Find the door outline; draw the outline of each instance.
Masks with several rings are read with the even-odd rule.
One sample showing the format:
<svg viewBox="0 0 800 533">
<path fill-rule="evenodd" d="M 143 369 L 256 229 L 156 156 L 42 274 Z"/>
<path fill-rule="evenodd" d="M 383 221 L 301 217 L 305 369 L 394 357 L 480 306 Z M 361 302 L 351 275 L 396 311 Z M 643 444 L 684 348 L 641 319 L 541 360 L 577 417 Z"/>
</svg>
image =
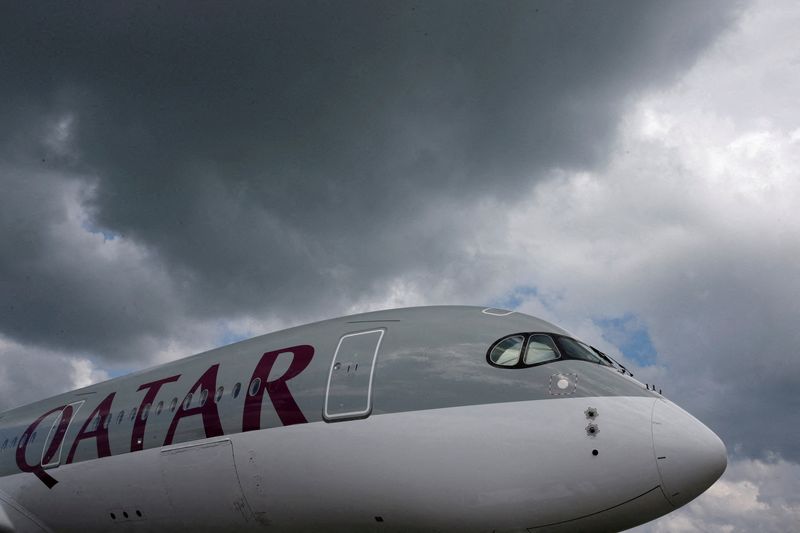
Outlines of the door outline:
<svg viewBox="0 0 800 533">
<path fill-rule="evenodd" d="M 162 447 L 159 454 L 161 483 L 169 506 L 178 517 L 182 514 L 198 514 L 198 506 L 197 497 L 190 492 L 180 490 L 189 486 L 204 486 L 213 485 L 217 488 L 225 482 L 230 490 L 223 490 L 223 498 L 212 498 L 213 504 L 222 504 L 221 510 L 238 512 L 241 516 L 244 526 L 253 519 L 253 513 L 243 489 L 232 440 L 228 435 L 196 441 L 184 442 Z M 213 467 L 200 469 L 188 475 L 181 468 L 180 461 L 206 464 L 213 463 Z M 203 455 L 213 454 L 221 453 L 222 457 L 209 461 L 203 459 Z M 215 514 L 219 517 L 224 514 Z"/>
<path fill-rule="evenodd" d="M 340 338 L 330 366 L 325 393 L 325 397 L 323 413 L 323 418 L 327 421 L 332 421 L 356 418 L 364 418 L 368 417 L 372 409 L 372 393 L 375 364 L 385 331 L 384 327 L 361 332 L 351 333 L 344 335 Z M 329 414 L 329 408 L 330 387 L 335 365 L 340 349 L 344 340 L 351 337 L 370 334 L 380 333 L 372 355 L 369 378 L 366 402 L 366 409 L 359 411 L 352 411 L 343 413 Z"/>
<path fill-rule="evenodd" d="M 58 467 L 61 462 L 61 455 L 63 450 L 64 442 L 74 420 L 75 420 L 80 409 L 86 400 L 81 400 L 69 404 L 59 411 L 57 416 L 52 425 L 43 443 L 41 457 L 39 461 L 42 468 L 47 469 Z M 53 460 L 45 465 L 45 455 L 49 450 L 51 443 L 51 438 L 61 422 L 64 411 L 68 408 L 72 408 L 72 414 L 62 435 L 58 446 L 58 450 L 53 456 Z"/>
</svg>

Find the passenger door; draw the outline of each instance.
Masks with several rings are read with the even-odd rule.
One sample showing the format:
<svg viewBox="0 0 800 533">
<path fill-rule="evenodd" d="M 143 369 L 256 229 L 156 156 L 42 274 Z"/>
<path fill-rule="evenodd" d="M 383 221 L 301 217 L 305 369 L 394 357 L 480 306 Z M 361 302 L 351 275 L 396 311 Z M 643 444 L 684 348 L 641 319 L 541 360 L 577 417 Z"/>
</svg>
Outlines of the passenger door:
<svg viewBox="0 0 800 533">
<path fill-rule="evenodd" d="M 381 342 L 385 332 L 384 328 L 347 334 L 340 338 L 332 361 L 327 384 L 323 415 L 326 421 L 332 421 L 368 417 L 372 409 L 372 386 L 375 364 Z"/>
</svg>

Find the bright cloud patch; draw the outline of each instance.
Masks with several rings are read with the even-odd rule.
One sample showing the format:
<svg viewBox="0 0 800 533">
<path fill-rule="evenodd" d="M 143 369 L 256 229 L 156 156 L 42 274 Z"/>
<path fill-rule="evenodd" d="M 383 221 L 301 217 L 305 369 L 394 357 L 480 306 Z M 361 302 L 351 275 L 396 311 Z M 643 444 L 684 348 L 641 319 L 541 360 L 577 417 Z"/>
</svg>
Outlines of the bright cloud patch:
<svg viewBox="0 0 800 533">
<path fill-rule="evenodd" d="M 18 406 L 41 398 L 45 395 L 51 396 L 108 379 L 107 372 L 95 366 L 89 359 L 68 353 L 24 346 L 0 335 L 0 404 L 7 408 Z"/>
<path fill-rule="evenodd" d="M 73 388 L 82 388 L 109 379 L 109 374 L 105 371 L 96 367 L 90 360 L 83 358 L 78 359 L 73 359 L 71 362 L 72 369 L 71 376 Z"/>
<path fill-rule="evenodd" d="M 776 459 L 770 461 L 744 460 L 732 462 L 723 476 L 712 488 L 685 507 L 653 523 L 630 530 L 639 533 L 705 533 L 709 532 L 746 533 L 757 531 L 768 533 L 783 533 L 791 530 L 800 520 L 800 465 Z"/>
</svg>

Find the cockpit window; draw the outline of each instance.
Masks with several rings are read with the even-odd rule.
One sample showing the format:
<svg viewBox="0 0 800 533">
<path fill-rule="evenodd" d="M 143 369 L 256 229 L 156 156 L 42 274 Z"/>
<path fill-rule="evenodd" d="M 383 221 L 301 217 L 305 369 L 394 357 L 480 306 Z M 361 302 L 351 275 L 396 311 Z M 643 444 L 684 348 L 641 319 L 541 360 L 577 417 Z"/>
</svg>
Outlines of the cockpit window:
<svg viewBox="0 0 800 533">
<path fill-rule="evenodd" d="M 536 364 L 551 360 L 558 359 L 560 356 L 552 338 L 550 336 L 541 334 L 534 334 L 529 337 L 528 343 L 524 359 L 525 364 L 530 365 Z"/>
<path fill-rule="evenodd" d="M 496 341 L 487 352 L 487 361 L 490 365 L 505 368 L 524 368 L 538 365 L 557 360 L 569 359 L 586 361 L 606 366 L 613 366 L 613 362 L 595 349 L 582 342 L 569 337 L 551 333 L 515 333 Z"/>
<path fill-rule="evenodd" d="M 514 335 L 503 339 L 494 346 L 490 353 L 490 358 L 491 362 L 499 366 L 513 366 L 518 363 L 522 348 L 525 339 L 523 335 Z"/>
<path fill-rule="evenodd" d="M 584 360 L 600 364 L 607 365 L 607 363 L 588 346 L 582 342 L 566 337 L 558 337 L 558 344 L 560 349 L 570 358 Z"/>
</svg>

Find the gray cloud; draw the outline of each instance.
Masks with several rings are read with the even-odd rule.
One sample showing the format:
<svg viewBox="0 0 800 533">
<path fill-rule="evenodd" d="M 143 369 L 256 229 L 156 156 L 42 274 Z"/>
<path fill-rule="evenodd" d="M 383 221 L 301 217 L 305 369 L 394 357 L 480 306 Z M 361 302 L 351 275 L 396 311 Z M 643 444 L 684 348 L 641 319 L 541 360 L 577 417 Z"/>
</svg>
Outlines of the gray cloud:
<svg viewBox="0 0 800 533">
<path fill-rule="evenodd" d="M 657 97 L 642 103 L 642 110 L 632 112 L 613 162 L 599 175 L 574 173 L 540 186 L 522 198 L 508 230 L 511 242 L 495 248 L 506 250 L 508 262 L 515 253 L 534 258 L 507 272 L 514 284 L 536 282 L 541 289 L 521 297 L 521 309 L 549 319 L 596 343 L 615 341 L 615 331 L 603 330 L 603 321 L 631 316 L 648 334 L 657 355 L 649 367 L 628 359 L 641 381 L 658 384 L 666 394 L 722 435 L 733 457 L 768 457 L 774 453 L 797 463 L 800 459 L 797 447 L 800 431 L 794 422 L 800 403 L 800 360 L 795 356 L 800 339 L 796 326 L 800 286 L 794 274 L 798 269 L 800 221 L 793 214 L 800 192 L 797 186 L 798 150 L 794 134 L 777 126 L 767 131 L 769 142 L 763 142 L 745 127 L 723 127 L 721 140 L 708 135 L 694 109 L 680 109 L 677 101 L 692 101 L 693 91 L 706 89 L 684 80 L 689 93 Z M 674 124 L 675 131 L 648 132 L 654 114 Z M 548 232 L 525 234 L 526 228 L 546 227 Z M 688 133 L 696 129 L 702 131 L 703 139 Z M 726 124 L 732 119 L 724 114 L 719 123 Z M 702 70 L 696 78 L 703 80 L 709 72 Z M 560 205 L 570 205 L 570 212 L 562 212 Z"/>
<path fill-rule="evenodd" d="M 792 530 L 800 519 L 800 501 L 797 496 L 800 483 L 800 464 L 773 459 L 767 461 L 753 460 L 744 460 L 732 462 L 719 482 L 707 492 L 685 507 L 655 522 L 629 530 L 638 533 L 702 533 L 711 532 L 744 533 L 755 531 L 770 533 L 781 533 Z"/>
<path fill-rule="evenodd" d="M 2 332 L 17 336 L 34 345 L 39 344 L 69 351 L 92 350 L 111 355 L 121 352 L 130 357 L 131 351 L 124 349 L 124 340 L 135 330 L 146 336 L 163 335 L 167 330 L 162 318 L 169 313 L 178 311 L 174 303 L 170 280 L 160 267 L 160 261 L 145 249 L 120 240 L 108 241 L 100 234 L 93 234 L 83 228 L 87 223 L 80 205 L 93 190 L 79 178 L 39 169 L 0 166 L 2 171 L 3 207 L 0 211 L 0 281 Z"/>
<path fill-rule="evenodd" d="M 85 386 L 98 381 L 108 379 L 108 374 L 104 371 L 96 368 L 88 359 L 68 356 L 59 351 L 50 351 L 22 346 L 0 336 L 0 404 L 3 408 L 16 406 L 39 400 L 44 396 L 55 395 L 77 387 Z"/>
<path fill-rule="evenodd" d="M 5 164 L 3 188 L 16 189 L 16 171 L 25 174 L 28 187 L 52 194 L 72 178 L 92 185 L 80 199 L 89 227 L 111 233 L 140 252 L 132 261 L 117 256 L 103 268 L 88 262 L 45 273 L 60 248 L 45 232 L 63 215 L 61 206 L 37 207 L 37 216 L 18 216 L 5 224 L 3 300 L 14 302 L 0 313 L 0 331 L 23 342 L 85 350 L 104 358 L 131 357 L 143 340 L 175 335 L 183 321 L 252 313 L 294 320 L 379 294 L 398 276 L 425 275 L 464 260 L 462 226 L 469 224 L 470 212 L 442 213 L 438 205 L 469 205 L 480 197 L 501 198 L 536 179 L 548 168 L 591 168 L 605 163 L 622 108 L 633 95 L 678 76 L 729 22 L 734 9 L 728 4 L 618 2 L 613 4 L 553 3 L 292 4 L 173 4 L 148 7 L 112 4 L 14 6 L 0 27 L 3 73 L 0 144 Z M 30 195 L 5 195 L 2 203 L 30 213 Z M 20 246 L 32 255 L 24 264 L 13 259 Z M 25 281 L 32 272 L 39 278 L 35 288 Z M 132 276 L 120 264 L 127 263 L 140 273 Z"/>
</svg>

